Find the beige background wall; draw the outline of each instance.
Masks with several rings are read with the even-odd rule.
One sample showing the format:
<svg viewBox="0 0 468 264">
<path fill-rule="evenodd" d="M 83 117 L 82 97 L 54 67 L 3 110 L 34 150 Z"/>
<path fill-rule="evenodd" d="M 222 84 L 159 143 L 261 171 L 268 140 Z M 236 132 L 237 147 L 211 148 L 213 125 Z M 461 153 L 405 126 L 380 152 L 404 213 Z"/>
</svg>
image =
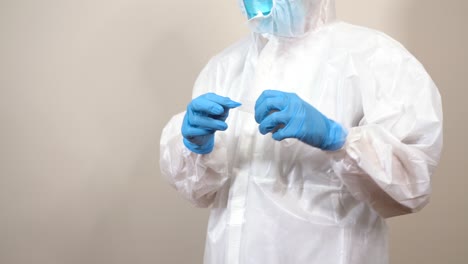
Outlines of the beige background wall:
<svg viewBox="0 0 468 264">
<path fill-rule="evenodd" d="M 177 1 L 147 0 L 0 0 L 0 263 L 4 264 L 201 263 L 208 211 L 192 208 L 161 180 L 158 165 L 158 143 L 161 129 L 172 114 L 183 110 L 190 97 L 191 86 L 199 71 L 209 57 L 248 32 L 234 0 Z M 435 177 L 433 201 L 422 213 L 391 220 L 392 264 L 427 263 L 465 263 L 468 258 L 468 180 L 467 123 L 468 31 L 467 0 L 338 0 L 339 15 L 343 19 L 382 30 L 404 43 L 426 66 L 440 88 L 445 106 L 445 147 L 442 164 Z"/>
</svg>

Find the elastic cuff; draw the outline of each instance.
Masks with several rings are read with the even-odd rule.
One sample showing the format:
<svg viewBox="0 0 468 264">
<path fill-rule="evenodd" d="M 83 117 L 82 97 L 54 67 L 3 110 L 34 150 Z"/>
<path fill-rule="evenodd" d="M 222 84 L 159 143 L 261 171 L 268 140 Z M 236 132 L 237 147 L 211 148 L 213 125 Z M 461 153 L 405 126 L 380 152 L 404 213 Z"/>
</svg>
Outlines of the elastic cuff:
<svg viewBox="0 0 468 264">
<path fill-rule="evenodd" d="M 339 124 L 331 120 L 330 119 L 331 123 L 328 140 L 323 144 L 322 150 L 329 151 L 337 151 L 343 148 L 346 142 L 348 136 L 348 132 Z"/>
<path fill-rule="evenodd" d="M 191 142 L 185 138 L 183 138 L 183 142 L 186 147 L 193 152 L 197 154 L 202 154 L 200 155 L 208 154 L 212 152 L 214 148 L 214 139 L 209 141 L 208 143 L 202 146 L 197 145 Z"/>
</svg>

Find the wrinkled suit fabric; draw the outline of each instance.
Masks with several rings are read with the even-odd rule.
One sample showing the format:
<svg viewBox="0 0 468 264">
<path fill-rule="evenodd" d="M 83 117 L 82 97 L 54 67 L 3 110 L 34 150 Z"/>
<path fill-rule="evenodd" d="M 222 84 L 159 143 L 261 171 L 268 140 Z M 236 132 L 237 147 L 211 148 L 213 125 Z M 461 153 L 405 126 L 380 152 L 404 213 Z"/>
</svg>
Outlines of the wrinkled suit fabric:
<svg viewBox="0 0 468 264">
<path fill-rule="evenodd" d="M 181 195 L 198 207 L 210 207 L 204 264 L 283 264 L 287 263 L 318 264 L 388 264 L 388 237 L 385 219 L 419 211 L 428 203 L 431 192 L 431 178 L 439 161 L 442 145 L 442 110 L 440 95 L 434 83 L 422 65 L 399 43 L 380 32 L 348 24 L 335 19 L 334 0 L 302 0 L 306 14 L 305 24 L 291 36 L 283 37 L 271 32 L 254 32 L 212 58 L 201 72 L 194 86 L 193 98 L 209 92 L 225 96 L 243 104 L 231 112 L 227 120 L 228 130 L 216 132 L 214 149 L 210 154 L 202 155 L 193 153 L 184 146 L 181 131 L 184 113 L 176 114 L 167 124 L 162 133 L 160 151 L 160 165 L 163 175 Z M 254 104 L 257 98 L 266 89 L 295 93 L 326 116 L 341 124 L 349 132 L 345 145 L 337 151 L 323 151 L 294 139 L 275 141 L 270 134 L 262 135 L 255 120 Z"/>
</svg>

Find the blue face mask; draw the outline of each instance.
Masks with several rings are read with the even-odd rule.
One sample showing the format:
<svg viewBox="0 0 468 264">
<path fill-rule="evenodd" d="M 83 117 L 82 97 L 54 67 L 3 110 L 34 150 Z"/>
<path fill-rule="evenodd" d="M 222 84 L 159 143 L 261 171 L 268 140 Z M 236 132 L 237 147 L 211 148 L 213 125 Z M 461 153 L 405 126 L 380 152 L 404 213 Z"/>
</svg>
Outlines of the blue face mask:
<svg viewBox="0 0 468 264">
<path fill-rule="evenodd" d="M 306 6 L 311 0 L 237 0 L 244 11 L 249 20 L 248 23 L 250 28 L 257 33 L 267 33 L 283 37 L 296 37 L 305 33 L 307 25 L 306 16 Z M 313 0 L 315 1 L 322 1 L 320 0 Z"/>
<path fill-rule="evenodd" d="M 269 15 L 273 7 L 273 0 L 243 0 L 246 11 L 248 18 L 249 19 L 250 19 L 256 16 L 260 13 L 264 15 L 265 16 Z"/>
</svg>

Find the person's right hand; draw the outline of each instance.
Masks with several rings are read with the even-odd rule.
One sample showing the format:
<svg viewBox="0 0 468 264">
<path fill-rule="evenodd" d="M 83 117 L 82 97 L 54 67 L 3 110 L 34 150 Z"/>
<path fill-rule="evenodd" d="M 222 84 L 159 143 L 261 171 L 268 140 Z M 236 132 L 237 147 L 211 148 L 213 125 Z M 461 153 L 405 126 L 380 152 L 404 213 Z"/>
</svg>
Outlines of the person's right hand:
<svg viewBox="0 0 468 264">
<path fill-rule="evenodd" d="M 225 121 L 229 114 L 229 110 L 240 106 L 241 104 L 230 99 L 229 98 L 220 96 L 213 93 L 207 93 L 196 98 L 191 101 L 187 108 L 182 127 L 182 132 L 184 145 L 193 152 L 199 154 L 207 154 L 213 151 L 214 145 L 214 133 L 217 131 L 225 131 L 228 127 Z"/>
</svg>

